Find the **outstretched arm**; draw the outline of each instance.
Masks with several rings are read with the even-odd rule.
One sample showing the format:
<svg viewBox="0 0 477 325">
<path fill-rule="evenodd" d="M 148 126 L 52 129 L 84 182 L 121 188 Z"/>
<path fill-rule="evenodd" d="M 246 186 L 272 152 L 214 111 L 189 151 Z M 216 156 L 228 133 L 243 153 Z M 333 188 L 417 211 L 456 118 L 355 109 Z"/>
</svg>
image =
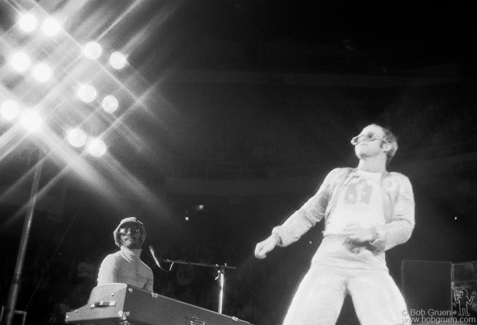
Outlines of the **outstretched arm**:
<svg viewBox="0 0 477 325">
<path fill-rule="evenodd" d="M 256 245 L 255 254 L 256 257 L 262 259 L 266 257 L 266 254 L 273 250 L 277 246 L 286 246 L 296 241 L 312 227 L 324 217 L 334 185 L 337 183 L 337 180 L 341 180 L 350 172 L 346 169 L 338 168 L 330 172 L 326 177 L 316 194 L 312 197 L 298 210 L 294 213 L 280 226 L 274 228 L 271 236 Z"/>
<path fill-rule="evenodd" d="M 263 259 L 267 256 L 267 252 L 268 253 L 274 249 L 278 244 L 279 243 L 279 239 L 277 235 L 276 234 L 272 234 L 272 235 L 263 241 L 258 243 L 256 246 L 255 250 L 255 254 L 256 258 Z"/>
</svg>

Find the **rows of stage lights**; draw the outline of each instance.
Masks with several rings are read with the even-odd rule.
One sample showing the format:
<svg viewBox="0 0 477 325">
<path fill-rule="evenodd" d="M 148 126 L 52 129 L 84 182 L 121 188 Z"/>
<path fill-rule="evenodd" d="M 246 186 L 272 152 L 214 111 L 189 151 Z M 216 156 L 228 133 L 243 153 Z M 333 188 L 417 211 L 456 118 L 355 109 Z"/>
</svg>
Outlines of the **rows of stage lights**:
<svg viewBox="0 0 477 325">
<path fill-rule="evenodd" d="M 6 99 L 1 103 L 0 110 L 0 114 L 4 119 L 13 123 L 19 122 L 28 131 L 33 132 L 41 128 L 42 124 L 42 117 L 36 112 L 13 99 Z M 10 67 L 17 73 L 24 75 L 30 73 L 38 83 L 47 83 L 53 76 L 53 71 L 47 63 L 41 62 L 33 62 L 29 54 L 22 51 L 19 51 L 11 56 L 9 60 Z M 69 144 L 76 148 L 87 147 L 87 151 L 94 157 L 99 157 L 105 154 L 107 147 L 103 140 L 89 136 L 81 127 L 73 127 L 67 131 L 66 139 L 68 140 Z M 25 33 L 32 33 L 41 32 L 50 37 L 55 37 L 61 30 L 61 26 L 55 19 L 50 17 L 41 22 L 32 14 L 26 14 L 20 17 L 17 26 Z M 108 114 L 112 114 L 118 110 L 119 106 L 119 101 L 113 94 L 107 94 L 100 98 L 97 89 L 91 84 L 87 83 L 79 86 L 77 90 L 77 95 L 80 100 L 87 104 L 92 103 L 95 101 L 100 102 L 103 110 Z M 85 57 L 91 60 L 97 60 L 103 53 L 102 46 L 98 43 L 93 41 L 83 45 L 83 53 Z M 120 70 L 124 68 L 127 64 L 127 59 L 121 52 L 113 52 L 109 57 L 109 64 L 113 69 Z"/>
</svg>

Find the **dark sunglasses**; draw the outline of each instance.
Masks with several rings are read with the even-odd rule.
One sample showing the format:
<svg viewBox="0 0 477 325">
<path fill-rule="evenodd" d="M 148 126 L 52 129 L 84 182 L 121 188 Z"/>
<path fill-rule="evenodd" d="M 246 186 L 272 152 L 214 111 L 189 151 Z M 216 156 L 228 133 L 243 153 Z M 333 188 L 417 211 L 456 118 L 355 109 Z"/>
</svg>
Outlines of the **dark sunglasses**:
<svg viewBox="0 0 477 325">
<path fill-rule="evenodd" d="M 141 232 L 140 227 L 136 225 L 127 225 L 123 227 L 122 227 L 119 232 L 120 235 L 127 235 L 128 231 L 132 234 L 136 234 Z"/>
<path fill-rule="evenodd" d="M 355 146 L 362 141 L 368 141 L 380 140 L 385 141 L 384 139 L 375 135 L 374 133 L 370 132 L 369 133 L 363 134 L 356 136 L 351 139 L 351 144 L 355 145 Z"/>
</svg>

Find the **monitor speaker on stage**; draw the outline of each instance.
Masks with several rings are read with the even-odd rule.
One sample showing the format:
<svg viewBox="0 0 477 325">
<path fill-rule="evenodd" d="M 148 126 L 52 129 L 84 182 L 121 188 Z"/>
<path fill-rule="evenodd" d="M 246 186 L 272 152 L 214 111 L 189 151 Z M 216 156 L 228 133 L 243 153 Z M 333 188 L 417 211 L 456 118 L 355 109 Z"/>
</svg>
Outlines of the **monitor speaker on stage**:
<svg viewBox="0 0 477 325">
<path fill-rule="evenodd" d="M 402 263 L 402 292 L 406 301 L 410 316 L 416 319 L 425 319 L 433 315 L 440 315 L 452 313 L 452 262 L 444 261 L 404 260 Z"/>
</svg>

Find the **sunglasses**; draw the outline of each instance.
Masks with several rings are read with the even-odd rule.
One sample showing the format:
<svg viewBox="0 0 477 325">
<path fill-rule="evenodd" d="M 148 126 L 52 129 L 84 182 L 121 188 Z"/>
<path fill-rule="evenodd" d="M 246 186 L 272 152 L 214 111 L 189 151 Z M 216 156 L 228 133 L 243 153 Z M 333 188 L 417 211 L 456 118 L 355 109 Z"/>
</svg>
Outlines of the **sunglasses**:
<svg viewBox="0 0 477 325">
<path fill-rule="evenodd" d="M 374 133 L 370 132 L 365 134 L 356 136 L 351 139 L 351 144 L 356 145 L 362 141 L 369 141 L 380 140 L 384 141 L 384 139 L 380 137 L 377 137 Z"/>
<path fill-rule="evenodd" d="M 135 225 L 126 225 L 120 229 L 119 234 L 124 236 L 125 235 L 129 234 L 127 233 L 129 232 L 132 234 L 136 234 L 141 232 L 141 230 L 139 226 Z"/>
</svg>

